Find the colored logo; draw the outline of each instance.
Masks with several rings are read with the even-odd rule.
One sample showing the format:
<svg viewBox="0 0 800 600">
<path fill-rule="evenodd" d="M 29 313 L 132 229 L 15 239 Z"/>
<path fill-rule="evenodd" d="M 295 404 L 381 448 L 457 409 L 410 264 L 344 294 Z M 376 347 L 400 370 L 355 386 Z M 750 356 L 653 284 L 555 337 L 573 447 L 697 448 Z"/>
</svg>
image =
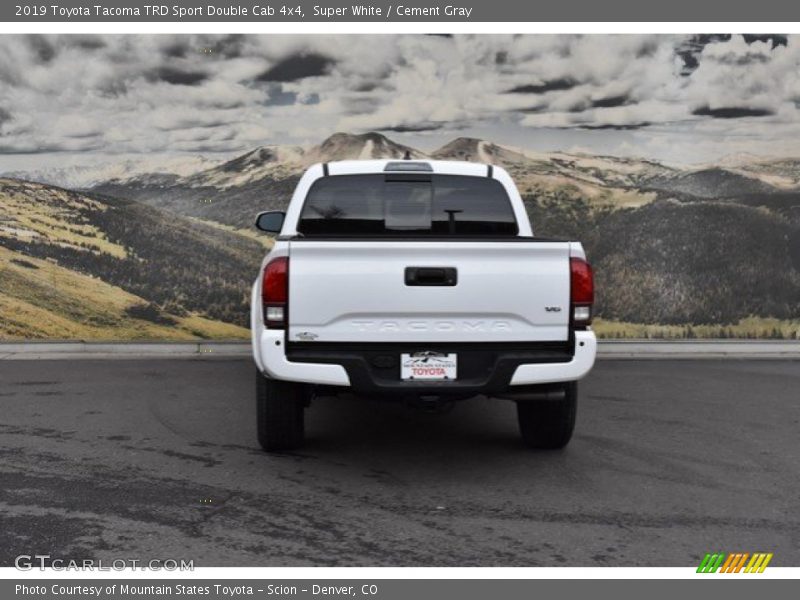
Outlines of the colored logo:
<svg viewBox="0 0 800 600">
<path fill-rule="evenodd" d="M 704 557 L 697 569 L 696 573 L 737 573 L 741 572 L 746 573 L 763 573 L 767 567 L 773 556 L 773 553 L 707 553 Z"/>
</svg>

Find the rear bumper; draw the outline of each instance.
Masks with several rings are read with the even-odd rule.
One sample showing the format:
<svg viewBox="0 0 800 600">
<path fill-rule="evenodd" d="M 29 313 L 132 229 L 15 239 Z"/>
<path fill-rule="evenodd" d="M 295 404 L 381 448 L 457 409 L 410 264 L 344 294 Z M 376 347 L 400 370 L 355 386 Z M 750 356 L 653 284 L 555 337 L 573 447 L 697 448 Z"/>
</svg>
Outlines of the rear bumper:
<svg viewBox="0 0 800 600">
<path fill-rule="evenodd" d="M 350 380 L 346 371 L 343 366 L 336 364 L 308 363 L 291 361 L 287 358 L 285 348 L 285 332 L 281 330 L 271 330 L 262 328 L 260 334 L 254 334 L 254 360 L 261 371 L 270 377 L 278 380 L 302 382 L 322 385 L 341 386 L 350 386 Z"/>
<path fill-rule="evenodd" d="M 350 388 L 357 393 L 392 394 L 419 394 L 460 395 L 499 394 L 514 390 L 515 386 L 534 385 L 578 380 L 587 374 L 594 364 L 597 347 L 595 335 L 590 331 L 575 331 L 574 343 L 488 344 L 424 344 L 406 348 L 407 344 L 339 344 L 332 346 L 316 342 L 286 345 L 284 331 L 263 329 L 254 336 L 254 358 L 261 371 L 275 379 Z M 422 349 L 454 351 L 459 354 L 459 372 L 457 381 L 429 382 L 401 381 L 399 375 L 399 353 Z"/>
<path fill-rule="evenodd" d="M 565 363 L 540 364 L 534 363 L 523 364 L 518 366 L 510 382 L 510 386 L 550 383 L 579 380 L 585 376 L 590 371 L 594 364 L 597 351 L 597 340 L 593 331 L 576 331 L 575 336 L 575 344 L 574 353 L 570 361 Z"/>
</svg>

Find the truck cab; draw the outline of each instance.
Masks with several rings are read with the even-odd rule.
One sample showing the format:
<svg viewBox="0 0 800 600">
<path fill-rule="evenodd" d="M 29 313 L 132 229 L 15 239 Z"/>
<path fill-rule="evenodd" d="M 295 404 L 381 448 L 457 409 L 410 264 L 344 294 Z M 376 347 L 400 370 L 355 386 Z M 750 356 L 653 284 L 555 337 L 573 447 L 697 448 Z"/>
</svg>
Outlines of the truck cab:
<svg viewBox="0 0 800 600">
<path fill-rule="evenodd" d="M 595 361 L 596 339 L 591 327 L 594 290 L 592 271 L 580 242 L 536 237 L 519 194 L 508 172 L 496 166 L 468 162 L 413 160 L 336 161 L 312 166 L 301 177 L 286 212 L 259 213 L 256 227 L 277 236 L 252 288 L 251 323 L 253 354 L 256 365 L 257 425 L 260 445 L 267 451 L 293 449 L 302 445 L 304 413 L 312 397 L 346 392 L 369 398 L 404 401 L 429 408 L 480 395 L 515 400 L 523 442 L 534 448 L 562 448 L 572 436 L 577 406 L 577 381 L 588 373 Z"/>
</svg>

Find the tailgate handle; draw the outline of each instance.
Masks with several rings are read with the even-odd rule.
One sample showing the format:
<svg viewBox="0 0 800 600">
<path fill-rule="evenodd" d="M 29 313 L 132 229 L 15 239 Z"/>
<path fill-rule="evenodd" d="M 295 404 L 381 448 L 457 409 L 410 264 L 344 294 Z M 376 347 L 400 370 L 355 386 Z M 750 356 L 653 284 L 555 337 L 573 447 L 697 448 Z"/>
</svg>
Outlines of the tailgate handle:
<svg viewBox="0 0 800 600">
<path fill-rule="evenodd" d="M 453 286 L 457 285 L 457 272 L 456 268 L 450 267 L 406 267 L 405 272 L 405 284 L 408 286 Z"/>
</svg>

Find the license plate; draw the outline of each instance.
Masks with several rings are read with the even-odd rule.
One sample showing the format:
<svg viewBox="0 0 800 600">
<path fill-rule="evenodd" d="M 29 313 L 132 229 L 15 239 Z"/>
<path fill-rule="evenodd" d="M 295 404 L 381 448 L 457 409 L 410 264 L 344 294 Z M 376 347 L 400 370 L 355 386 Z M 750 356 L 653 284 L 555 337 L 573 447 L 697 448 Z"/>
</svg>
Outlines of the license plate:
<svg viewBox="0 0 800 600">
<path fill-rule="evenodd" d="M 455 380 L 457 375 L 457 355 L 453 353 L 448 354 L 430 351 L 401 354 L 401 379 L 406 380 Z"/>
</svg>

